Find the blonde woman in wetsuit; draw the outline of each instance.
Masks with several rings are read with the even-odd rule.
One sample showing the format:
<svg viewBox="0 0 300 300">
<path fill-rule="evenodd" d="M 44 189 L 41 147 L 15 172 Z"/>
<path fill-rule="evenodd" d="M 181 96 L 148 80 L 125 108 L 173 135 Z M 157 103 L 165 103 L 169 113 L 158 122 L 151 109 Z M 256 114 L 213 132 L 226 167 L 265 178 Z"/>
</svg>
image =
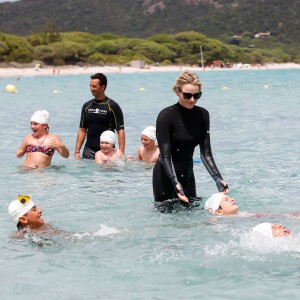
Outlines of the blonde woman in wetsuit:
<svg viewBox="0 0 300 300">
<path fill-rule="evenodd" d="M 58 136 L 49 133 L 49 113 L 45 110 L 41 110 L 35 112 L 32 116 L 30 122 L 31 126 L 32 134 L 27 134 L 18 150 L 17 149 L 16 156 L 19 158 L 23 157 L 26 153 L 26 158 L 23 164 L 24 167 L 29 168 L 45 168 L 50 166 L 51 164 L 52 157 L 56 149 L 62 157 L 67 158 L 69 157 L 69 151 Z"/>
<path fill-rule="evenodd" d="M 95 161 L 100 164 L 109 163 L 118 159 L 124 156 L 121 150 L 114 148 L 116 137 L 114 132 L 109 130 L 107 130 L 102 133 L 100 137 L 100 150 L 96 152 L 95 157 Z"/>
<path fill-rule="evenodd" d="M 227 193 L 229 190 L 218 169 L 213 158 L 210 142 L 210 129 L 209 114 L 207 110 L 196 105 L 202 94 L 201 89 L 201 83 L 197 75 L 191 72 L 185 71 L 179 75 L 172 89 L 178 97 L 178 102 L 162 110 L 157 117 L 156 128 L 157 140 L 160 152 L 159 160 L 156 163 L 153 172 L 153 185 L 154 199 L 157 204 L 164 201 L 175 198 L 179 198 L 182 203 L 189 203 L 189 198 L 196 197 L 196 187 L 193 169 L 193 156 L 195 147 L 200 146 L 201 159 L 207 170 L 214 180 L 219 191 Z"/>
</svg>

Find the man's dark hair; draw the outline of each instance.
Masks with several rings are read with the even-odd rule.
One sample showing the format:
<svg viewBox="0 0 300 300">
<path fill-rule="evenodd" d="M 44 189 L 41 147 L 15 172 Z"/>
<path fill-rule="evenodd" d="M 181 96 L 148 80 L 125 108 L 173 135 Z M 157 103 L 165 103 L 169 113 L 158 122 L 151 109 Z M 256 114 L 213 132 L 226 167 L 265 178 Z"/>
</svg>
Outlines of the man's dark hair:
<svg viewBox="0 0 300 300">
<path fill-rule="evenodd" d="M 100 85 L 104 85 L 106 89 L 107 83 L 107 77 L 102 73 L 97 73 L 93 75 L 92 74 L 91 79 L 98 79 L 100 83 Z"/>
</svg>

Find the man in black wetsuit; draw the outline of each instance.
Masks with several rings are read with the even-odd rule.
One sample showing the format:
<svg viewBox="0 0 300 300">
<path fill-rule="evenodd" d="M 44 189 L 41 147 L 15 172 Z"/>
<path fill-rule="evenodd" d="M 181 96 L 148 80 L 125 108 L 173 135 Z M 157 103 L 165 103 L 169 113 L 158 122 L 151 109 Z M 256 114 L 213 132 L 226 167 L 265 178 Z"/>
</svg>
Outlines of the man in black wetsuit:
<svg viewBox="0 0 300 300">
<path fill-rule="evenodd" d="M 90 85 L 90 91 L 95 98 L 85 103 L 82 108 L 80 123 L 76 141 L 75 153 L 74 158 L 80 158 L 80 150 L 86 138 L 86 142 L 82 156 L 84 158 L 94 159 L 96 152 L 100 150 L 100 136 L 105 130 L 117 131 L 118 135 L 118 140 L 119 148 L 123 154 L 124 153 L 125 147 L 125 141 L 124 120 L 122 111 L 119 105 L 114 101 L 105 95 L 105 91 L 107 84 L 107 79 L 105 75 L 101 73 L 96 74 L 91 76 Z"/>
<path fill-rule="evenodd" d="M 227 193 L 228 187 L 217 168 L 213 158 L 210 142 L 209 121 L 209 114 L 207 110 L 201 107 L 195 106 L 196 102 L 201 96 L 201 84 L 197 75 L 190 72 L 184 72 L 179 75 L 173 88 L 173 90 L 179 98 L 178 103 L 164 109 L 158 115 L 156 126 L 157 140 L 160 151 L 160 157 L 155 166 L 153 172 L 153 187 L 154 197 L 156 204 L 162 204 L 163 201 L 171 199 L 178 198 L 185 203 L 189 203 L 189 198 L 196 198 L 196 188 L 193 167 L 193 155 L 195 147 L 199 145 L 203 164 L 216 183 L 218 190 Z"/>
</svg>

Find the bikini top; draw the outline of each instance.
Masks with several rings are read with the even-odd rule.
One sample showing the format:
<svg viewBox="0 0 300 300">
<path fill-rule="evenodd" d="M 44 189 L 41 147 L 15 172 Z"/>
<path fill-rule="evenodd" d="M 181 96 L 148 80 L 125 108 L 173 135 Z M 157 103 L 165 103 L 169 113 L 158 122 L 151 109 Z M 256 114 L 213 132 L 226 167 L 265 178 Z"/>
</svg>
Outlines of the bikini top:
<svg viewBox="0 0 300 300">
<path fill-rule="evenodd" d="M 33 145 L 28 145 L 26 148 L 26 153 L 30 153 L 39 152 L 43 153 L 49 156 L 52 156 L 54 153 L 55 149 L 44 147 Z"/>
<path fill-rule="evenodd" d="M 104 162 L 111 161 L 111 158 L 108 156 L 104 154 L 106 157 L 104 161 Z M 117 158 L 119 158 L 119 156 L 117 154 L 117 149 L 113 148 L 113 151 Z"/>
</svg>

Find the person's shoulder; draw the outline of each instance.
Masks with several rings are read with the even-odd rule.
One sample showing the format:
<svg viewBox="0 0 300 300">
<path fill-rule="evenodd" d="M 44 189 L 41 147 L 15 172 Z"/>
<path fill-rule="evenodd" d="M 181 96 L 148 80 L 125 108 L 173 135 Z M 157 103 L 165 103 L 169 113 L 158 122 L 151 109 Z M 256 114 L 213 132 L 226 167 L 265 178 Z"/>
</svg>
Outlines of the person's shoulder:
<svg viewBox="0 0 300 300">
<path fill-rule="evenodd" d="M 108 102 L 110 106 L 116 107 L 120 108 L 120 105 L 114 100 L 108 97 L 106 98 L 107 102 L 107 104 Z"/>
<path fill-rule="evenodd" d="M 196 106 L 194 107 L 196 111 L 206 114 L 209 114 L 208 110 L 204 108 L 199 106 Z"/>
<path fill-rule="evenodd" d="M 93 99 L 86 101 L 83 105 L 83 107 L 89 106 L 90 104 L 94 102 L 94 99 Z"/>
<path fill-rule="evenodd" d="M 176 108 L 177 110 L 176 105 L 173 104 L 173 105 L 166 107 L 161 110 L 159 114 L 168 114 L 176 110 Z"/>
<path fill-rule="evenodd" d="M 28 139 L 33 138 L 32 134 L 30 133 L 29 133 L 25 135 L 24 139 Z"/>
<path fill-rule="evenodd" d="M 117 149 L 117 156 L 121 156 L 120 157 L 124 156 L 121 150 L 119 149 Z"/>
</svg>

